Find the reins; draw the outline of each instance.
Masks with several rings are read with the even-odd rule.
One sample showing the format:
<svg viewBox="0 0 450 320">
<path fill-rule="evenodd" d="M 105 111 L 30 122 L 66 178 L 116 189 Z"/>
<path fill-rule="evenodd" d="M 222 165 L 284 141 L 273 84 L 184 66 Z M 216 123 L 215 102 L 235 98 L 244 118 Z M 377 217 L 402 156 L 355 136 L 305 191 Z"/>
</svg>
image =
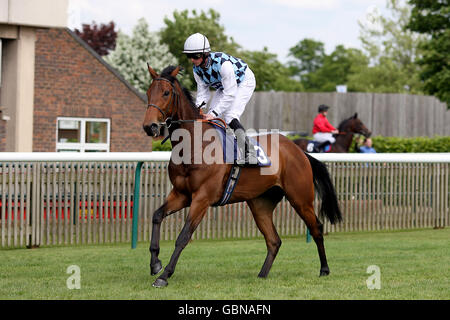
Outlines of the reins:
<svg viewBox="0 0 450 320">
<path fill-rule="evenodd" d="M 178 120 L 172 120 L 172 117 L 167 115 L 162 108 L 157 105 L 151 103 L 147 103 L 147 108 L 151 107 L 155 108 L 162 114 L 165 119 L 163 125 L 169 128 L 174 124 L 201 122 L 206 123 L 226 129 L 227 125 L 224 120 L 219 118 L 215 118 L 210 120 L 202 119 Z M 154 81 L 165 81 L 171 84 L 172 90 L 172 94 L 171 98 L 167 104 L 167 106 L 172 105 L 170 115 L 174 114 L 172 110 L 176 107 L 176 111 L 178 111 L 180 95 L 176 92 L 174 84 L 169 80 L 165 78 L 160 77 L 153 80 Z M 162 142 L 162 145 L 170 136 L 169 134 Z M 214 121 L 222 122 L 220 124 Z"/>
</svg>

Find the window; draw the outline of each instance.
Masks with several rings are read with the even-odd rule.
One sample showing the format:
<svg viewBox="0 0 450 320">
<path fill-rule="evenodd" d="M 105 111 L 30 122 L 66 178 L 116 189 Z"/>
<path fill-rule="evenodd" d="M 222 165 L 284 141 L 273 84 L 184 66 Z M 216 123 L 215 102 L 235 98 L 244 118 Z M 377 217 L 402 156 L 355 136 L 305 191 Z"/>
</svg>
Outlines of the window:
<svg viewBox="0 0 450 320">
<path fill-rule="evenodd" d="M 79 118 L 57 117 L 57 135 L 56 152 L 109 152 L 110 136 L 110 119 L 92 118 Z"/>
<path fill-rule="evenodd" d="M 2 54 L 2 40 L 0 37 L 0 88 L 2 84 L 2 58 L 3 55 Z"/>
</svg>

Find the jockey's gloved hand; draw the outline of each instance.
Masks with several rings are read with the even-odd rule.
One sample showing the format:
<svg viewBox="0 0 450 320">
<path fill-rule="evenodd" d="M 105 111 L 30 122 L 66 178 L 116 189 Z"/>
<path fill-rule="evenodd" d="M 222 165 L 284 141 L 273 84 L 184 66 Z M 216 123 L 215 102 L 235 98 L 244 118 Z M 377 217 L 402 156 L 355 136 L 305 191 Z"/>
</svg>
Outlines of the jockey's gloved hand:
<svg viewBox="0 0 450 320">
<path fill-rule="evenodd" d="M 197 106 L 198 109 L 200 109 L 207 104 L 206 103 L 204 100 L 200 105 Z"/>
</svg>

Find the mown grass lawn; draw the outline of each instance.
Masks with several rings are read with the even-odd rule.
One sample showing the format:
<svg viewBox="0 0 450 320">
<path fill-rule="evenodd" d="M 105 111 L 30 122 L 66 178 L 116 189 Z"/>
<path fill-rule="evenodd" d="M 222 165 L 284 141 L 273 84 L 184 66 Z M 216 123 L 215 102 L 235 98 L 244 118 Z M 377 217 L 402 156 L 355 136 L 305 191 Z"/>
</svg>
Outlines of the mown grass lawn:
<svg viewBox="0 0 450 320">
<path fill-rule="evenodd" d="M 0 299 L 205 299 L 212 300 L 233 299 L 248 300 L 351 299 L 450 299 L 449 267 L 450 263 L 450 229 L 384 232 L 336 233 L 325 236 L 325 243 L 331 275 L 319 278 L 319 259 L 314 242 L 306 243 L 304 238 L 283 238 L 283 244 L 267 279 L 258 279 L 257 275 L 267 254 L 264 239 L 230 240 L 195 240 L 188 245 L 180 257 L 175 273 L 169 280 L 169 287 L 157 289 L 150 286 L 157 276 L 149 276 L 149 243 L 139 243 L 137 249 L 132 250 L 129 244 L 47 247 L 36 249 L 0 249 Z M 66 281 L 71 275 L 65 272 L 70 265 L 78 265 L 81 272 L 81 289 L 67 289 Z M 366 272 L 371 264 L 380 267 L 381 289 L 369 290 L 365 281 L 372 275 Z M 174 241 L 162 241 L 160 259 L 166 265 L 174 248 Z"/>
</svg>

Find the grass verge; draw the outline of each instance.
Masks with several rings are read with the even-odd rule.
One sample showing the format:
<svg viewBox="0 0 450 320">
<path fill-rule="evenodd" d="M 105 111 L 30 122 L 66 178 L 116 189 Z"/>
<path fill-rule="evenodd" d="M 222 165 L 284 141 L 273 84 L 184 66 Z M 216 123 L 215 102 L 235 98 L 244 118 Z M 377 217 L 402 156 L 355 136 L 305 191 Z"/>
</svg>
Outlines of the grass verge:
<svg viewBox="0 0 450 320">
<path fill-rule="evenodd" d="M 197 240 L 190 243 L 180 257 L 175 273 L 169 280 L 169 286 L 163 289 L 157 289 L 150 286 L 157 276 L 149 276 L 149 243 L 139 243 L 137 249 L 133 250 L 126 244 L 56 247 L 42 247 L 38 249 L 10 249 L 0 250 L 0 299 L 207 299 L 211 300 L 234 299 L 270 300 L 321 299 L 450 299 L 450 282 L 447 269 L 450 264 L 450 229 L 382 232 L 338 233 L 325 236 L 325 244 L 331 275 L 319 278 L 319 261 L 315 242 L 305 243 L 304 238 L 285 238 L 268 278 L 260 279 L 256 277 L 265 259 L 266 251 L 264 239 L 236 240 Z M 371 264 L 380 267 L 381 289 L 369 290 L 365 281 L 372 275 L 366 272 Z M 79 265 L 81 289 L 68 289 L 66 283 L 71 274 L 65 273 L 70 265 Z M 160 259 L 166 265 L 174 248 L 174 241 L 162 241 Z"/>
</svg>

